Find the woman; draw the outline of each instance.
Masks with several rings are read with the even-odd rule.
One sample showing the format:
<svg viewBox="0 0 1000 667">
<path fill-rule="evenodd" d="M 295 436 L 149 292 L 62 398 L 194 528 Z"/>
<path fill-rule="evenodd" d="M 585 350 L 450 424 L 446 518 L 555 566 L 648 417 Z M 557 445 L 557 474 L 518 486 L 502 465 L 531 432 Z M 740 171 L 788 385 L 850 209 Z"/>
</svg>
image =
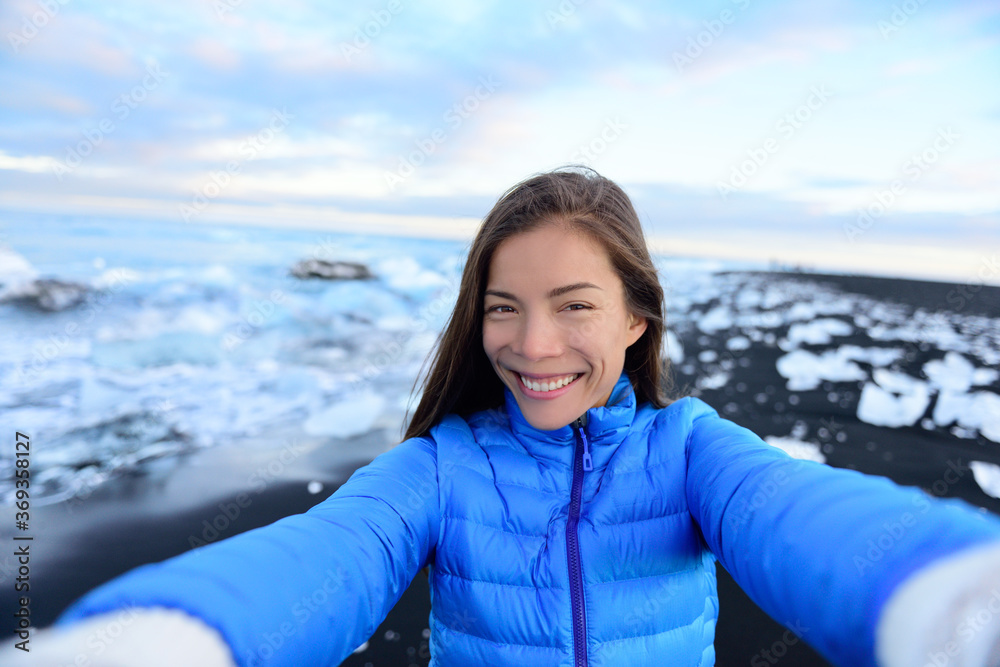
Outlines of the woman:
<svg viewBox="0 0 1000 667">
<path fill-rule="evenodd" d="M 717 602 L 714 561 L 718 559 L 757 603 L 835 663 L 845 665 L 923 665 L 944 656 L 945 664 L 987 665 L 1000 654 L 1000 607 L 967 638 L 957 624 L 967 614 L 991 607 L 991 585 L 1000 591 L 1000 522 L 957 501 L 941 502 L 882 479 L 792 459 L 691 397 L 671 402 L 664 397 L 663 296 L 634 208 L 618 186 L 590 171 L 564 170 L 533 177 L 509 190 L 488 214 L 471 248 L 453 315 L 446 327 L 404 442 L 357 472 L 337 492 L 308 512 L 126 575 L 87 595 L 63 616 L 64 633 L 50 639 L 65 650 L 128 608 L 127 638 L 107 651 L 137 656 L 131 641 L 151 647 L 134 664 L 152 664 L 180 646 L 188 664 L 335 665 L 372 634 L 420 569 L 429 566 L 432 601 L 430 645 L 433 665 L 713 665 Z M 870 543 L 885 547 L 872 558 Z"/>
</svg>

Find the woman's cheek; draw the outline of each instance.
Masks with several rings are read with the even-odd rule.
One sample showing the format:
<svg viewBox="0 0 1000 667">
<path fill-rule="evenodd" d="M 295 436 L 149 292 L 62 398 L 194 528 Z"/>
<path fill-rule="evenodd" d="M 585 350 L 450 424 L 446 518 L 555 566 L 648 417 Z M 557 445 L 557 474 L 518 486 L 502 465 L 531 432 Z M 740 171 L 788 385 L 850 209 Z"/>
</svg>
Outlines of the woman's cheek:
<svg viewBox="0 0 1000 667">
<path fill-rule="evenodd" d="M 494 321 L 488 319 L 484 322 L 483 331 L 483 346 L 488 356 L 492 357 L 503 346 L 503 342 L 505 335 L 504 330 L 510 327 L 504 327 L 502 322 Z"/>
<path fill-rule="evenodd" d="M 572 347 L 581 348 L 589 347 L 596 340 L 602 337 L 602 318 L 596 314 L 589 317 L 581 318 L 575 322 L 568 334 L 568 341 Z"/>
</svg>

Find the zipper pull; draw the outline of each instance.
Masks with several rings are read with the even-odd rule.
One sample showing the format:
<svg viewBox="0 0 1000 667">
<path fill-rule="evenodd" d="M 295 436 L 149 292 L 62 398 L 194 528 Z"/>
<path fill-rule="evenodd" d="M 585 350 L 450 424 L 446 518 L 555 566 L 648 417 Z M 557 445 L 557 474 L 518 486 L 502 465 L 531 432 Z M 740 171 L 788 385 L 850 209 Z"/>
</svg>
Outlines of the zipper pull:
<svg viewBox="0 0 1000 667">
<path fill-rule="evenodd" d="M 584 447 L 583 456 L 583 471 L 593 471 L 593 466 L 592 459 L 589 448 L 589 443 L 586 437 L 583 427 L 581 426 L 579 430 Z"/>
</svg>

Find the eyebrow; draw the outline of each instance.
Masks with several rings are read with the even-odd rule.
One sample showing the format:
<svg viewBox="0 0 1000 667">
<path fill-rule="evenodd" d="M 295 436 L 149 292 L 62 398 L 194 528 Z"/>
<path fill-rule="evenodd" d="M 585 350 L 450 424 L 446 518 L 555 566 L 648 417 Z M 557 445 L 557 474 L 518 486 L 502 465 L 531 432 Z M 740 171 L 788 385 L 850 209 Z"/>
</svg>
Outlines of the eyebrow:
<svg viewBox="0 0 1000 667">
<path fill-rule="evenodd" d="M 598 286 L 592 283 L 586 282 L 579 282 L 555 288 L 549 291 L 548 298 L 554 298 L 577 290 L 586 289 L 594 289 L 603 290 Z M 514 301 L 519 300 L 513 294 L 499 290 L 486 289 L 484 296 L 493 296 Z"/>
</svg>

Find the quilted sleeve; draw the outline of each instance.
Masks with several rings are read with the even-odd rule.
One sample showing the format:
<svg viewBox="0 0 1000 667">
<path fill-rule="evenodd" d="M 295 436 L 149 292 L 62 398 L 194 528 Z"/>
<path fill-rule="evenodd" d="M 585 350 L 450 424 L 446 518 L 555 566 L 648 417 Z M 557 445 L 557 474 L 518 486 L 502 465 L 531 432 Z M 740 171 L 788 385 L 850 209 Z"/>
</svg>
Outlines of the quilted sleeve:
<svg viewBox="0 0 1000 667">
<path fill-rule="evenodd" d="M 94 614 L 130 607 L 162 607 L 178 609 L 200 619 L 219 632 L 230 648 L 238 665 L 337 665 L 370 636 L 433 553 L 438 533 L 439 517 L 436 447 L 429 438 L 407 440 L 359 470 L 329 498 L 303 514 L 296 515 L 157 564 L 142 566 L 92 591 L 71 607 L 59 621 L 60 626 Z"/>
<path fill-rule="evenodd" d="M 722 418 L 699 399 L 689 398 L 691 423 L 687 444 L 687 493 L 690 509 L 709 547 L 748 595 L 774 619 L 795 631 L 834 664 L 855 667 L 875 665 L 875 633 L 881 611 L 895 588 L 912 574 L 936 560 L 971 546 L 1000 539 L 1000 519 L 977 511 L 963 501 L 934 499 L 918 489 L 902 487 L 887 479 L 792 458 L 748 430 Z"/>
</svg>

